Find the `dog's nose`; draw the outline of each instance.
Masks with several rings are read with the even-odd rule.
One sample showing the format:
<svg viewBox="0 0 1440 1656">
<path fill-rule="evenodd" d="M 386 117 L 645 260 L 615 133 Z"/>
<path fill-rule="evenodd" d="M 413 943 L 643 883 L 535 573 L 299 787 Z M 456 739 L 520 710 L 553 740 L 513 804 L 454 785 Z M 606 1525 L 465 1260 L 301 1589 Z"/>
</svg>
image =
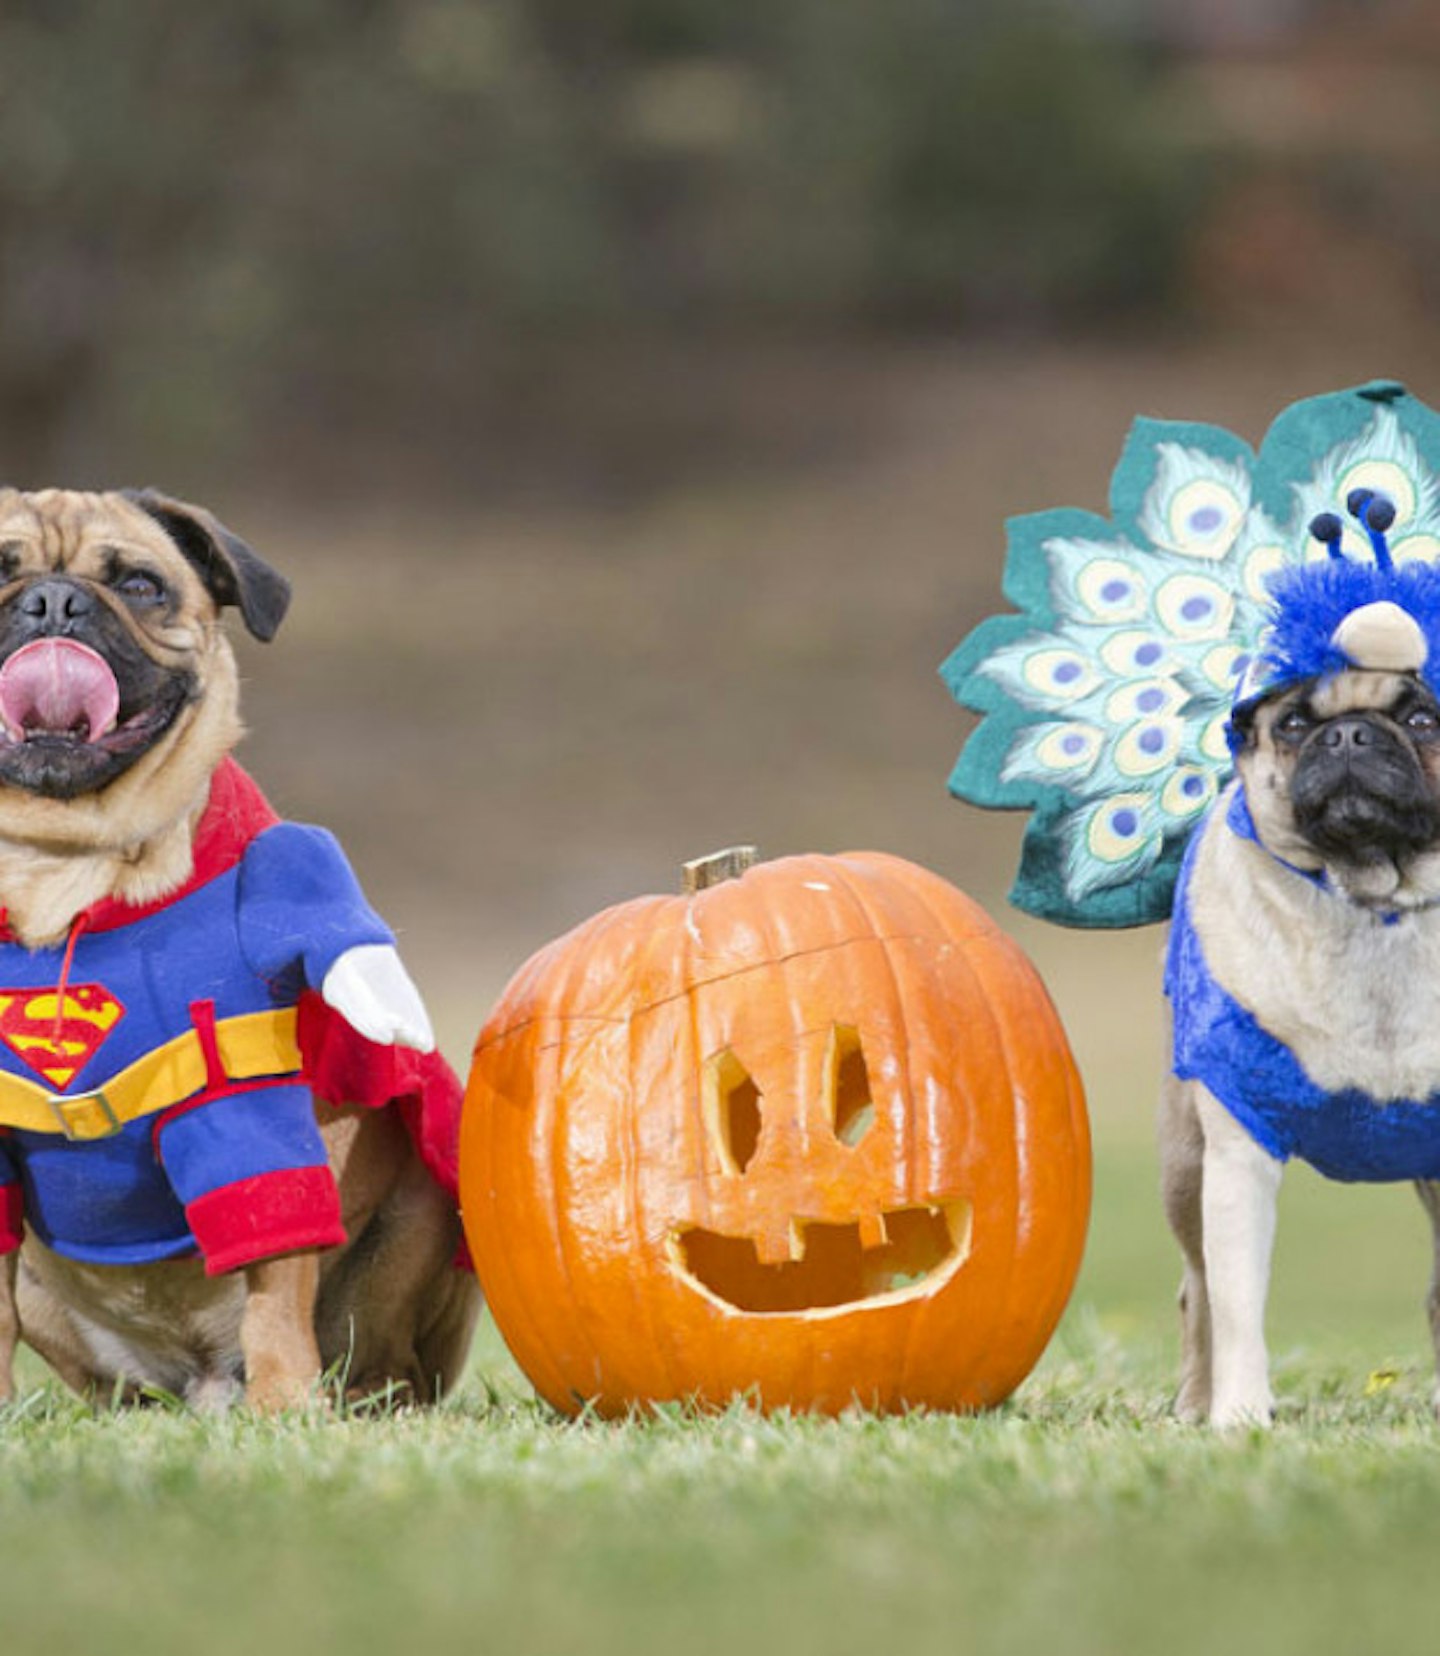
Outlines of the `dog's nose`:
<svg viewBox="0 0 1440 1656">
<path fill-rule="evenodd" d="M 1335 718 L 1324 725 L 1315 738 L 1318 744 L 1341 753 L 1345 753 L 1374 746 L 1377 734 L 1374 724 L 1368 719 L 1354 715 Z"/>
<path fill-rule="evenodd" d="M 55 630 L 93 614 L 96 606 L 95 596 L 79 583 L 67 579 L 50 577 L 36 581 L 19 597 L 17 608 L 36 629 Z"/>
</svg>

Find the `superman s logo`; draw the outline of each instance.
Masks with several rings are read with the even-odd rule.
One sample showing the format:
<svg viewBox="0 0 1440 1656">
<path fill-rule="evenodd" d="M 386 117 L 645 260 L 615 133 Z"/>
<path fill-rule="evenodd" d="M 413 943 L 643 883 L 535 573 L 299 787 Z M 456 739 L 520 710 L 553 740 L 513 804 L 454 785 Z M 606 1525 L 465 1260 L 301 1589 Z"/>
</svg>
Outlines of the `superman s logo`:
<svg viewBox="0 0 1440 1656">
<path fill-rule="evenodd" d="M 70 985 L 62 999 L 56 989 L 0 989 L 0 1041 L 32 1071 L 56 1091 L 64 1090 L 96 1053 L 125 1013 L 124 1005 L 101 984 Z"/>
</svg>

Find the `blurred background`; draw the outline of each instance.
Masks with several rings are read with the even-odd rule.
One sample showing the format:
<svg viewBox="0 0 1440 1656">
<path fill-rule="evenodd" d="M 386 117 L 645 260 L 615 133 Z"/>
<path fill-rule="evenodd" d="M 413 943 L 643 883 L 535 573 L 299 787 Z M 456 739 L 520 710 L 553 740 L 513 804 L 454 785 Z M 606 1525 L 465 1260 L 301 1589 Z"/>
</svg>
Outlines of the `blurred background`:
<svg viewBox="0 0 1440 1656">
<path fill-rule="evenodd" d="M 741 840 L 768 853 L 881 847 L 929 864 L 974 893 L 1020 937 L 1052 984 L 1081 1060 L 1096 1117 L 1100 1199 L 1082 1299 L 1104 1320 L 1168 1339 L 1174 1262 L 1155 1196 L 1149 1121 L 1162 1059 L 1157 932 L 1076 937 L 1022 921 L 1003 903 L 1021 824 L 947 801 L 945 779 L 969 724 L 935 677 L 939 661 L 999 597 L 1005 517 L 1061 503 L 1103 508 L 1111 468 L 1135 413 L 1218 421 L 1254 440 L 1293 398 L 1386 374 L 1440 398 L 1440 12 L 1420 0 L 305 0 L 8 0 L 0 14 L 0 437 L 8 482 L 153 485 L 205 503 L 296 581 L 294 616 L 271 647 L 243 646 L 252 734 L 243 755 L 285 813 L 334 827 L 401 938 L 459 1066 L 504 979 L 532 949 L 605 904 L 675 885 L 681 861 Z M 1281 1233 L 1280 1338 L 1347 1337 L 1416 1360 L 1427 1241 L 1403 1192 L 1338 1194 L 1300 1176 L 1287 1196 L 1304 1214 Z"/>
</svg>

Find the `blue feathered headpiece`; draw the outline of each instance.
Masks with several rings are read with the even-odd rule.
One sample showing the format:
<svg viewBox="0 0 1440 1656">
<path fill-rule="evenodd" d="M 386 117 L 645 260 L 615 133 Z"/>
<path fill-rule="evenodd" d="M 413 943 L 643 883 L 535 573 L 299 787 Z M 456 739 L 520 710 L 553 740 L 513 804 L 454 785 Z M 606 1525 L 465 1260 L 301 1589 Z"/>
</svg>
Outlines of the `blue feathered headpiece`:
<svg viewBox="0 0 1440 1656">
<path fill-rule="evenodd" d="M 1346 508 L 1369 535 L 1374 563 L 1354 562 L 1340 550 L 1344 524 L 1336 513 L 1320 513 L 1310 523 L 1310 534 L 1328 548 L 1326 562 L 1284 567 L 1269 578 L 1270 614 L 1258 648 L 1237 689 L 1228 732 L 1232 750 L 1241 747 L 1250 716 L 1261 701 L 1297 683 L 1354 668 L 1415 672 L 1440 693 L 1440 566 L 1419 562 L 1396 566 L 1385 536 L 1395 517 L 1394 504 L 1384 495 L 1360 488 L 1349 495 Z"/>
</svg>

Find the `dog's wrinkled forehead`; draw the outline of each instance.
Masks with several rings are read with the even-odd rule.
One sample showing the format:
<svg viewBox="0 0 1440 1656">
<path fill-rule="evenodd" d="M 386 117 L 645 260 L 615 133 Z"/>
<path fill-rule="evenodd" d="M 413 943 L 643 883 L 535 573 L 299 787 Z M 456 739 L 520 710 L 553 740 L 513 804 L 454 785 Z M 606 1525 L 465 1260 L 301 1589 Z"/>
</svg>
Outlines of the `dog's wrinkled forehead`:
<svg viewBox="0 0 1440 1656">
<path fill-rule="evenodd" d="M 172 539 L 155 519 L 121 494 L 51 488 L 31 493 L 10 489 L 0 490 L 0 551 L 11 574 L 48 570 L 65 570 L 84 576 L 112 553 L 145 554 L 173 568 L 184 564 Z"/>
<path fill-rule="evenodd" d="M 1421 688 L 1420 681 L 1411 674 L 1365 670 L 1353 670 L 1327 677 L 1310 687 L 1306 699 L 1313 714 L 1321 720 L 1328 720 L 1344 714 L 1369 711 L 1388 712 L 1404 698 Z"/>
<path fill-rule="evenodd" d="M 31 493 L 0 488 L 0 578 L 62 569 L 80 578 L 97 576 L 116 556 L 159 565 L 186 584 L 195 598 L 209 597 L 217 607 L 237 606 L 250 633 L 265 641 L 273 637 L 288 609 L 291 593 L 289 583 L 205 509 L 149 489 L 93 492 L 49 488 Z"/>
</svg>

